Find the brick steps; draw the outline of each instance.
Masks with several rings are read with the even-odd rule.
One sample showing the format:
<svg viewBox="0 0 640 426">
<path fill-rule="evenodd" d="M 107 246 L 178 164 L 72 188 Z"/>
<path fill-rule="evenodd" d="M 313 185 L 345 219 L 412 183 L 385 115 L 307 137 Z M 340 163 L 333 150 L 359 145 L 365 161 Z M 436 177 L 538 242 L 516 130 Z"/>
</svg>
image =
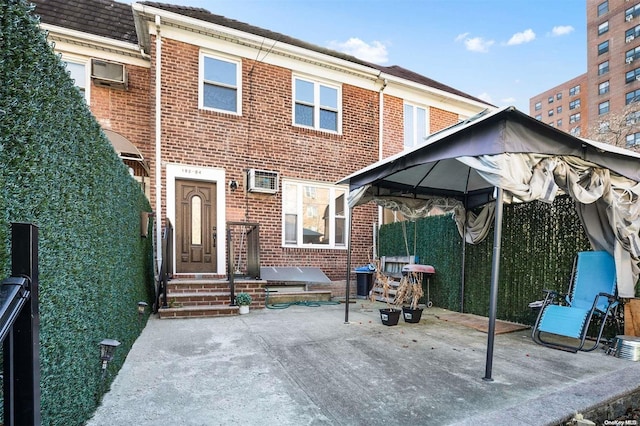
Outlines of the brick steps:
<svg viewBox="0 0 640 426">
<path fill-rule="evenodd" d="M 181 277 L 170 280 L 167 284 L 167 297 L 168 307 L 159 309 L 158 314 L 161 319 L 230 316 L 238 315 L 239 308 L 231 305 L 231 295 L 228 281 L 213 277 Z M 256 280 L 234 280 L 235 293 L 245 292 L 250 294 L 252 298 L 251 309 L 260 309 L 265 307 L 267 297 L 270 304 L 323 301 L 330 301 L 332 296 L 331 290 L 323 290 L 305 291 L 304 286 L 294 287 L 272 287 L 272 291 L 266 296 L 264 288 L 269 286 L 266 281 Z"/>
</svg>

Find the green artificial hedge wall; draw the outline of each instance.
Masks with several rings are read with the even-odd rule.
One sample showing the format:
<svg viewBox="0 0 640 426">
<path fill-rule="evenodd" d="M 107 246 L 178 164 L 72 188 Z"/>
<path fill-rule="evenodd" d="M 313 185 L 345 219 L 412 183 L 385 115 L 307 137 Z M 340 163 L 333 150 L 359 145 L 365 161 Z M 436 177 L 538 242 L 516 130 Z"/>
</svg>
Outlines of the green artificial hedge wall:
<svg viewBox="0 0 640 426">
<path fill-rule="evenodd" d="M 543 288 L 567 292 L 574 258 L 578 251 L 591 249 L 580 223 L 572 200 L 566 196 L 556 198 L 553 204 L 538 202 L 504 206 L 497 315 L 499 319 L 529 324 L 535 319 L 527 304 L 543 297 Z M 450 215 L 430 217 L 413 222 L 402 222 L 384 225 L 379 230 L 379 255 L 418 255 L 420 263 L 433 265 L 437 273 L 430 280 L 431 299 L 434 305 L 455 311 L 461 311 L 462 291 L 462 242 L 453 219 Z M 493 246 L 493 225 L 488 238 L 479 245 L 465 245 L 465 275 L 463 312 L 487 316 L 489 311 L 489 303 Z"/>
<path fill-rule="evenodd" d="M 140 238 L 140 211 L 150 211 L 150 206 L 140 188 L 116 154 L 89 110 L 82 95 L 74 86 L 60 59 L 52 50 L 26 1 L 4 0 L 0 2 L 0 192 L 0 269 L 4 277 L 10 273 L 10 222 L 32 222 L 39 227 L 40 339 L 42 423 L 48 425 L 82 425 L 91 416 L 141 330 L 137 312 L 137 301 L 152 302 L 153 279 L 151 238 Z M 122 342 L 109 366 L 105 380 L 101 380 L 99 342 L 106 337 Z"/>
</svg>

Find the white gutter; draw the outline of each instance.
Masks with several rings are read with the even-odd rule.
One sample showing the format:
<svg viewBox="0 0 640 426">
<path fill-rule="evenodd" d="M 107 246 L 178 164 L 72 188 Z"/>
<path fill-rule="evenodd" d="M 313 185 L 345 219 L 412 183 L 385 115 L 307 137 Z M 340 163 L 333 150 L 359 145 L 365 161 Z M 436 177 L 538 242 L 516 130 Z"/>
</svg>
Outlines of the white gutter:
<svg viewBox="0 0 640 426">
<path fill-rule="evenodd" d="M 162 256 L 162 204 L 161 200 L 162 194 L 161 176 L 162 172 L 161 151 L 161 137 L 162 133 L 161 124 L 161 62 L 162 42 L 160 34 L 160 16 L 156 15 L 155 19 L 156 35 L 156 73 L 155 78 L 156 82 L 155 87 L 155 171 L 156 191 L 155 195 L 156 199 L 156 244 L 157 262 L 158 272 L 161 268 L 163 259 Z"/>
<path fill-rule="evenodd" d="M 378 161 L 381 161 L 383 158 L 384 136 L 384 91 L 387 86 L 388 82 L 386 78 L 382 79 L 383 84 L 379 91 L 379 132 L 378 155 Z M 373 259 L 376 260 L 377 258 L 376 234 L 377 234 L 376 224 L 373 224 Z M 383 210 L 382 206 L 378 206 L 378 214 L 377 225 L 382 224 L 383 216 Z"/>
<path fill-rule="evenodd" d="M 49 24 L 41 23 L 40 27 L 49 33 L 49 35 L 74 40 L 78 43 L 84 45 L 90 44 L 103 49 L 115 51 L 128 55 L 136 57 L 143 57 L 140 51 L 140 46 L 137 44 L 126 42 L 71 29 Z"/>
</svg>

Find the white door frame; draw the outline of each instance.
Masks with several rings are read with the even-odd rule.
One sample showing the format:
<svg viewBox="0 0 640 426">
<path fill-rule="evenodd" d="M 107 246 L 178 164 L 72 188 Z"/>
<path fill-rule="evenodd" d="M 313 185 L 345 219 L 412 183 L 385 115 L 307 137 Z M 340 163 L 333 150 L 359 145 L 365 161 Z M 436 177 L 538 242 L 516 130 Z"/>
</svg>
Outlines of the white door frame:
<svg viewBox="0 0 640 426">
<path fill-rule="evenodd" d="M 224 169 L 177 164 L 166 164 L 166 216 L 175 227 L 176 221 L 176 213 L 175 209 L 176 195 L 176 187 L 175 183 L 176 179 L 195 180 L 211 182 L 216 182 L 216 224 L 218 235 L 216 248 L 217 270 L 210 272 L 221 275 L 226 275 L 226 208 L 225 189 L 226 175 Z M 176 271 L 176 240 L 174 237 L 173 242 L 173 259 L 170 259 L 173 266 L 173 271 Z"/>
</svg>

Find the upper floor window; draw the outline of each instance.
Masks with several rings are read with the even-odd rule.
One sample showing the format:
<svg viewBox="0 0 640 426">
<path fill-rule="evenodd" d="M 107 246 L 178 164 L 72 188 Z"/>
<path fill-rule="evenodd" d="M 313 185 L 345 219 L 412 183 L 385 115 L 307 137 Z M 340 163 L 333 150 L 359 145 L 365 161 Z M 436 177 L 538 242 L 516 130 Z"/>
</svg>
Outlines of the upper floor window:
<svg viewBox="0 0 640 426">
<path fill-rule="evenodd" d="M 625 74 L 625 83 L 630 83 L 637 80 L 640 80 L 640 68 L 636 68 L 636 69 L 630 71 L 626 73 Z"/>
<path fill-rule="evenodd" d="M 599 44 L 598 45 L 598 55 L 604 54 L 605 53 L 609 51 L 609 41 L 607 40 Z"/>
<path fill-rule="evenodd" d="M 608 12 L 609 11 L 609 7 L 608 0 L 603 2 L 598 5 L 598 9 L 597 16 L 600 16 Z"/>
<path fill-rule="evenodd" d="M 628 22 L 632 20 L 637 16 L 640 15 L 640 3 L 636 5 L 631 7 L 625 10 L 625 21 Z"/>
<path fill-rule="evenodd" d="M 570 88 L 569 91 L 570 96 L 572 96 L 576 95 L 580 93 L 580 85 L 576 85 L 576 86 Z"/>
<path fill-rule="evenodd" d="M 539 113 L 538 115 L 535 116 L 535 119 L 541 121 L 542 117 Z"/>
<path fill-rule="evenodd" d="M 548 116 L 550 117 L 554 115 L 554 111 L 555 110 L 551 109 L 549 110 L 548 111 Z"/>
<path fill-rule="evenodd" d="M 636 25 L 636 26 L 625 31 L 625 42 L 628 43 L 632 42 L 636 37 L 640 36 L 640 25 Z"/>
<path fill-rule="evenodd" d="M 283 245 L 291 247 L 346 248 L 347 242 L 347 188 L 323 183 L 283 180 L 283 216 L 282 220 L 283 234 Z"/>
<path fill-rule="evenodd" d="M 609 62 L 608 60 L 603 62 L 598 65 L 598 74 L 599 76 L 605 74 L 609 72 Z"/>
<path fill-rule="evenodd" d="M 625 121 L 627 126 L 631 126 L 636 124 L 640 122 L 640 111 L 634 111 L 629 113 L 626 117 Z"/>
<path fill-rule="evenodd" d="M 578 99 L 571 101 L 569 104 L 569 109 L 572 110 L 580 107 L 580 99 Z"/>
<path fill-rule="evenodd" d="M 625 60 L 626 64 L 630 64 L 635 60 L 640 58 L 640 46 L 637 47 L 629 50 L 625 52 Z"/>
<path fill-rule="evenodd" d="M 558 114 L 561 114 L 563 109 L 563 108 L 561 105 L 557 107 L 556 110 Z"/>
<path fill-rule="evenodd" d="M 581 120 L 581 113 L 578 113 L 570 115 L 569 123 L 572 124 Z"/>
<path fill-rule="evenodd" d="M 598 35 L 601 35 L 609 31 L 609 21 L 605 21 L 598 26 Z"/>
<path fill-rule="evenodd" d="M 408 104 L 404 104 L 404 144 L 405 148 L 410 148 L 422 144 L 428 134 L 428 127 L 427 110 L 424 108 Z"/>
<path fill-rule="evenodd" d="M 599 104 L 598 105 L 598 114 L 601 115 L 609 112 L 610 106 L 610 105 L 609 101 L 605 101 Z"/>
<path fill-rule="evenodd" d="M 309 127 L 319 130 L 324 130 L 334 132 L 339 132 L 341 116 L 341 92 L 339 87 L 326 84 L 306 79 L 294 77 L 294 97 L 295 101 L 293 107 L 294 125 Z"/>
<path fill-rule="evenodd" d="M 548 99 L 548 103 L 552 103 L 554 102 L 554 98 L 553 96 L 549 96 Z"/>
<path fill-rule="evenodd" d="M 609 81 L 607 81 L 600 83 L 598 86 L 598 92 L 600 96 L 609 92 L 609 85 L 610 87 Z"/>
<path fill-rule="evenodd" d="M 541 102 L 536 102 L 535 105 L 534 109 L 536 110 L 534 111 L 537 111 L 541 109 Z"/>
<path fill-rule="evenodd" d="M 557 127 L 562 127 L 562 119 L 558 119 L 557 122 Z"/>
<path fill-rule="evenodd" d="M 637 90 L 629 92 L 625 94 L 625 105 L 628 105 L 634 102 L 638 102 L 640 99 L 640 89 L 637 89 Z"/>
<path fill-rule="evenodd" d="M 201 77 L 200 84 L 200 107 L 228 113 L 241 115 L 241 74 L 241 63 L 239 62 L 203 54 L 201 55 L 200 72 Z"/>
<path fill-rule="evenodd" d="M 562 98 L 562 93 L 560 92 L 558 92 L 556 96 L 557 101 L 558 100 L 561 100 Z"/>
<path fill-rule="evenodd" d="M 88 68 L 86 63 L 77 62 L 63 59 L 66 65 L 66 68 L 71 78 L 74 82 L 74 84 L 78 89 L 84 98 L 87 103 L 89 103 L 89 94 L 87 88 L 87 76 Z"/>
<path fill-rule="evenodd" d="M 632 133 L 634 134 L 627 135 L 626 138 L 626 147 L 633 147 L 639 144 L 640 144 L 640 133 Z"/>
</svg>

